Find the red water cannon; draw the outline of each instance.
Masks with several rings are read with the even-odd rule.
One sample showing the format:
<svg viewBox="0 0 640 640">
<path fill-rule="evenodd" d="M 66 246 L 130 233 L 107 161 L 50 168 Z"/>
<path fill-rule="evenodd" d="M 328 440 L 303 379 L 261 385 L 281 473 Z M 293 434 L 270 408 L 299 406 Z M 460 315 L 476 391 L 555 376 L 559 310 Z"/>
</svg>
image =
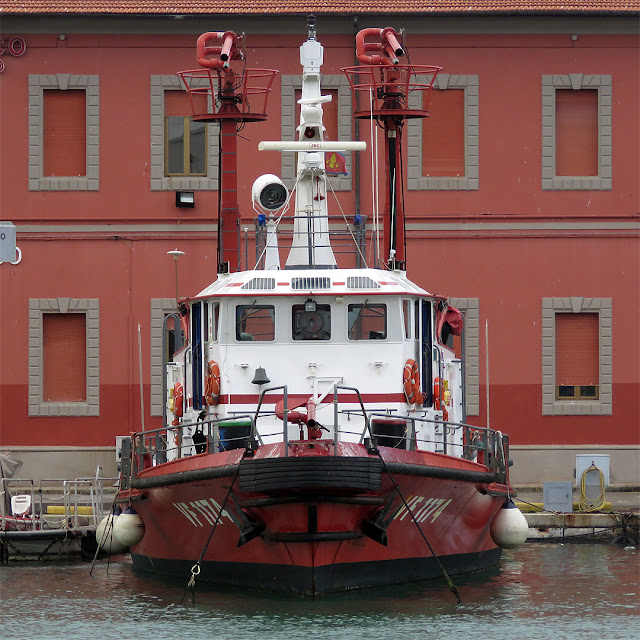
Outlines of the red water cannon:
<svg viewBox="0 0 640 640">
<path fill-rule="evenodd" d="M 395 30 L 389 26 L 383 29 L 377 28 L 367 28 L 359 31 L 356 36 L 356 54 L 358 59 L 362 64 L 369 65 L 398 65 L 400 57 L 405 55 L 404 49 L 399 41 L 399 36 Z M 375 39 L 377 41 L 367 41 L 367 38 Z M 371 52 L 377 52 L 372 55 Z"/>
<path fill-rule="evenodd" d="M 243 55 L 238 47 L 242 40 L 242 36 L 237 35 L 231 31 L 224 32 L 208 32 L 201 35 L 197 41 L 197 61 L 203 67 L 209 69 L 216 69 L 229 68 L 231 60 L 243 60 Z"/>
</svg>

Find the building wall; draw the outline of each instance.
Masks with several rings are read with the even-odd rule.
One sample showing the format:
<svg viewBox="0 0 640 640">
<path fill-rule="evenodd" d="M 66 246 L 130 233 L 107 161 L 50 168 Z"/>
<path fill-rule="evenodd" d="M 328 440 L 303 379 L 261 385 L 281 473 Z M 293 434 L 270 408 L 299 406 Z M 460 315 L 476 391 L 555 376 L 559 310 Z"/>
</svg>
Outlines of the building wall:
<svg viewBox="0 0 640 640">
<path fill-rule="evenodd" d="M 406 128 L 408 275 L 428 290 L 472 302 L 476 312 L 474 380 L 478 402 L 468 421 L 487 425 L 485 327 L 488 322 L 489 362 L 489 424 L 510 434 L 516 464 L 512 477 L 516 484 L 568 479 L 577 453 L 603 447 L 611 454 L 612 483 L 637 485 L 640 424 L 639 264 L 640 160 L 638 37 L 632 19 L 527 19 L 429 20 L 398 18 L 392 24 L 407 27 L 406 41 L 413 64 L 437 64 L 449 78 L 470 77 L 476 88 L 465 115 L 474 128 L 476 178 L 466 185 L 424 182 L 411 150 L 421 129 Z M 152 78 L 195 67 L 195 40 L 203 31 L 232 28 L 246 33 L 248 66 L 279 69 L 265 123 L 247 124 L 238 141 L 240 164 L 239 205 L 253 255 L 251 185 L 256 177 L 286 165 L 277 152 L 255 152 L 260 139 L 278 140 L 290 129 L 288 103 L 280 99 L 281 82 L 289 95 L 300 72 L 298 49 L 306 34 L 304 20 L 244 20 L 237 17 L 227 21 L 140 19 L 4 19 L 2 36 L 21 35 L 29 48 L 20 58 L 7 58 L 0 79 L 0 218 L 15 223 L 23 259 L 18 265 L 0 264 L 0 449 L 26 461 L 21 475 L 58 476 L 67 465 L 70 476 L 89 475 L 97 458 L 114 474 L 113 439 L 141 427 L 138 330 L 141 326 L 145 427 L 158 427 L 159 419 L 150 408 L 152 300 L 175 299 L 175 265 L 166 252 L 177 247 L 186 252 L 179 262 L 179 296 L 193 295 L 215 279 L 217 191 L 196 189 L 194 209 L 177 209 L 173 200 L 179 180 L 159 191 L 152 157 L 158 134 L 153 125 Z M 35 348 L 29 322 L 30 302 L 44 300 L 99 300 L 99 415 L 34 415 L 28 400 L 36 372 L 28 353 Z M 543 320 L 545 300 L 611 299 L 611 363 L 611 410 L 595 415 L 550 415 L 543 413 L 544 351 Z M 599 126 L 610 144 L 603 173 L 611 173 L 610 186 L 549 189 L 544 180 L 549 132 L 545 127 L 545 78 L 570 78 L 581 83 L 586 76 L 603 79 L 609 101 Z M 33 87 L 43 82 L 65 82 L 65 77 L 97 78 L 97 164 L 93 191 L 64 184 L 48 191 L 37 179 L 33 146 L 38 134 Z M 338 82 L 341 67 L 353 64 L 353 26 L 350 20 L 318 19 L 319 39 L 325 47 L 324 72 Z M 338 196 L 345 213 L 372 216 L 372 197 L 369 155 L 361 157 L 357 181 L 355 159 L 350 158 L 351 178 L 340 182 Z M 368 121 L 352 126 L 352 134 L 370 142 Z"/>
</svg>

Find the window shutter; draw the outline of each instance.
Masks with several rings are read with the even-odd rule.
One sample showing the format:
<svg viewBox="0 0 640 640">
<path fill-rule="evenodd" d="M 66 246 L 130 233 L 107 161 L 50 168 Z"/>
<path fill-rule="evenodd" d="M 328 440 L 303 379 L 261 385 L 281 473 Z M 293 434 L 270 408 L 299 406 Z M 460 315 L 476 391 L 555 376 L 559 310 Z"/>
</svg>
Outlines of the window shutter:
<svg viewBox="0 0 640 640">
<path fill-rule="evenodd" d="M 448 177 L 465 176 L 464 112 L 465 96 L 465 91 L 461 89 L 435 90 L 431 91 L 429 110 L 431 117 L 423 120 L 422 133 L 422 170 L 423 176 L 436 177 Z"/>
<path fill-rule="evenodd" d="M 598 176 L 598 90 L 569 90 L 559 89 L 555 91 L 556 103 L 556 176 Z"/>
<path fill-rule="evenodd" d="M 82 313 L 71 314 L 43 314 L 43 402 L 86 402 L 87 371 L 86 366 L 86 315 Z"/>
<path fill-rule="evenodd" d="M 190 117 L 192 113 L 191 101 L 187 92 L 179 90 L 168 90 L 164 92 L 164 113 L 165 117 Z M 193 98 L 194 107 L 198 113 L 207 113 L 207 100 L 205 95 L 194 95 Z"/>
<path fill-rule="evenodd" d="M 60 90 L 46 89 L 43 93 L 43 175 L 49 177 L 63 177 L 86 176 L 86 92 L 82 90 Z"/>
<path fill-rule="evenodd" d="M 555 326 L 556 332 L 556 385 L 576 386 L 581 385 L 599 385 L 599 313 L 557 313 Z"/>
</svg>

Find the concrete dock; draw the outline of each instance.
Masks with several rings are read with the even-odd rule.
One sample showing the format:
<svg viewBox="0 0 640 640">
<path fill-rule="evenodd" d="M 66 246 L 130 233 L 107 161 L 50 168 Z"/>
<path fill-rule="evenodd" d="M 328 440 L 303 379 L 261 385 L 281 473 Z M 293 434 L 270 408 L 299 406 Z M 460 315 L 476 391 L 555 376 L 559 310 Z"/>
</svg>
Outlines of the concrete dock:
<svg viewBox="0 0 640 640">
<path fill-rule="evenodd" d="M 638 545 L 640 541 L 640 491 L 638 487 L 609 487 L 606 491 L 606 504 L 603 510 L 596 512 L 581 512 L 576 510 L 564 513 L 545 511 L 543 505 L 543 495 L 542 488 L 523 487 L 518 489 L 514 501 L 524 514 L 529 526 L 529 540 L 567 540 L 573 542 L 608 542 L 614 540 L 626 545 Z M 577 488 L 573 493 L 574 506 L 578 503 L 580 496 Z"/>
</svg>

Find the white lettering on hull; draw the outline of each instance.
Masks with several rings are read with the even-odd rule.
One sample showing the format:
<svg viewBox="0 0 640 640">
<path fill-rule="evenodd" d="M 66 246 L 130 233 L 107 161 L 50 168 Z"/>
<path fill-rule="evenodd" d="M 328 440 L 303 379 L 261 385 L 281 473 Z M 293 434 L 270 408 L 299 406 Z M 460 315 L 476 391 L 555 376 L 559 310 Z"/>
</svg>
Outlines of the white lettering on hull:
<svg viewBox="0 0 640 640">
<path fill-rule="evenodd" d="M 452 501 L 452 499 L 434 498 L 426 498 L 423 496 L 410 496 L 406 502 L 413 515 L 418 523 L 424 522 L 431 517 L 430 523 L 434 522 Z M 411 520 L 408 509 L 403 504 L 393 519 L 404 520 L 406 516 Z"/>
<path fill-rule="evenodd" d="M 220 513 L 219 524 L 224 524 L 224 517 L 228 518 L 231 523 L 232 519 L 226 509 L 222 510 L 221 505 L 213 498 L 187 502 L 176 502 L 172 503 L 175 508 L 186 517 L 186 518 L 193 526 L 198 527 L 206 526 L 204 524 L 214 525 Z"/>
</svg>

